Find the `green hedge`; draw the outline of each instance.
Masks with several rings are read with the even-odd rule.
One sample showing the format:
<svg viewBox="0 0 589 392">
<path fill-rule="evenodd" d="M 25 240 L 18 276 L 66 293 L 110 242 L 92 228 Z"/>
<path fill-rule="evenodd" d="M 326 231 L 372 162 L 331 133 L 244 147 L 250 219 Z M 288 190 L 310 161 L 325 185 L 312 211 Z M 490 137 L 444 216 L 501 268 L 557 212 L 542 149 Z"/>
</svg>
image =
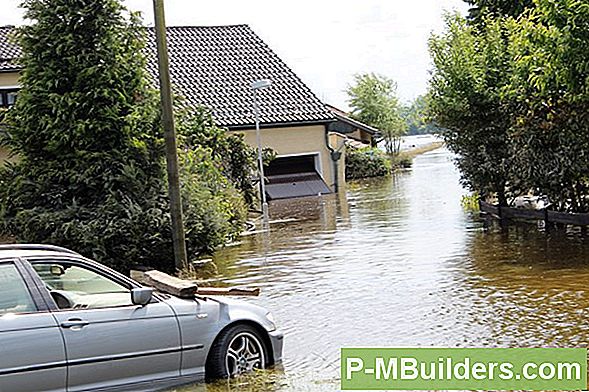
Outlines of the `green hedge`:
<svg viewBox="0 0 589 392">
<path fill-rule="evenodd" d="M 390 174 L 392 169 L 391 161 L 384 152 L 377 148 L 361 148 L 363 149 L 348 148 L 346 155 L 346 179 L 357 179 L 386 176 Z"/>
</svg>

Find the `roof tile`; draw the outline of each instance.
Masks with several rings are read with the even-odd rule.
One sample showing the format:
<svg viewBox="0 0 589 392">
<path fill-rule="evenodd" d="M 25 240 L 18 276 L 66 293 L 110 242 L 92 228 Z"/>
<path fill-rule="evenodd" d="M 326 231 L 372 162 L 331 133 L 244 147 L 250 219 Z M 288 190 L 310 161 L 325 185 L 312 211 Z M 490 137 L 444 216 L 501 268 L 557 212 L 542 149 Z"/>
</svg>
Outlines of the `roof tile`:
<svg viewBox="0 0 589 392">
<path fill-rule="evenodd" d="M 21 52 L 20 48 L 14 41 L 12 35 L 15 30 L 15 26 L 0 26 L 0 72 L 15 71 L 19 70 L 21 68 L 17 63 L 16 59 L 20 56 Z"/>
<path fill-rule="evenodd" d="M 261 79 L 269 79 L 273 82 L 269 88 L 259 91 L 260 101 L 260 120 L 262 124 L 310 123 L 329 122 L 335 117 L 301 80 L 247 25 L 230 25 L 232 26 L 188 27 L 168 27 L 167 32 L 171 79 L 176 91 L 185 98 L 189 106 L 201 105 L 210 108 L 217 124 L 230 127 L 248 127 L 254 125 L 253 96 L 250 86 L 251 82 Z M 0 71 L 18 70 L 18 66 L 15 60 L 20 56 L 20 48 L 8 38 L 14 26 L 0 27 Z M 149 73 L 157 80 L 157 61 L 154 31 L 151 27 L 148 31 L 148 43 L 146 49 Z"/>
<path fill-rule="evenodd" d="M 250 126 L 254 124 L 253 98 L 250 83 L 260 79 L 269 79 L 273 82 L 269 88 L 259 91 L 260 101 L 260 122 L 268 124 L 278 124 L 298 122 L 327 122 L 335 117 L 284 62 L 246 25 L 227 26 L 197 27 L 168 27 L 167 33 L 171 78 L 173 83 L 190 105 L 202 105 L 210 108 L 217 123 L 228 127 Z M 157 75 L 156 49 L 153 29 L 149 30 L 150 37 L 148 48 L 149 69 L 153 76 Z"/>
</svg>

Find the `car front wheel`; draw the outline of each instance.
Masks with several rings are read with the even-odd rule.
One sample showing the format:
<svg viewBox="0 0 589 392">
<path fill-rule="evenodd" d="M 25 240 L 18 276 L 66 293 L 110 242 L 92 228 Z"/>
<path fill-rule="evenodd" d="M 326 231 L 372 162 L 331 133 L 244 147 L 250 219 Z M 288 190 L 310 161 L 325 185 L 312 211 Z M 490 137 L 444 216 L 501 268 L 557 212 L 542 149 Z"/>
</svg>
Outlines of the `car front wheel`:
<svg viewBox="0 0 589 392">
<path fill-rule="evenodd" d="M 251 372 L 255 369 L 265 369 L 267 362 L 266 348 L 258 331 L 247 325 L 236 325 L 223 332 L 211 349 L 207 362 L 206 369 L 207 379 L 212 380 L 226 378 L 231 378 Z"/>
</svg>

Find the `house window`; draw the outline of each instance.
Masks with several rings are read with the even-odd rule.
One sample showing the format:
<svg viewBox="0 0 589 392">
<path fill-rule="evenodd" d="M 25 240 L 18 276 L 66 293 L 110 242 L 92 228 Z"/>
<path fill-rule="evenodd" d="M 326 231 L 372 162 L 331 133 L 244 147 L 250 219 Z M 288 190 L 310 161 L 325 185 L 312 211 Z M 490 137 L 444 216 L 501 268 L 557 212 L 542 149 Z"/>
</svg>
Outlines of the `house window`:
<svg viewBox="0 0 589 392">
<path fill-rule="evenodd" d="M 0 108 L 8 108 L 14 105 L 16 101 L 18 93 L 18 89 L 0 89 Z"/>
</svg>

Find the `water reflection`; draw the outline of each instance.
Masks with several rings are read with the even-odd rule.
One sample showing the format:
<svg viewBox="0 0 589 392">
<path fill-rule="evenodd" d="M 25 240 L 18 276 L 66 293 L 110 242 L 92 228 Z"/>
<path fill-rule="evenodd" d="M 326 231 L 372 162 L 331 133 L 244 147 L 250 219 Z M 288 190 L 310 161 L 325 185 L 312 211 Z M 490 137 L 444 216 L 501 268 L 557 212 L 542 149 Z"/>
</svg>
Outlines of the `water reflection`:
<svg viewBox="0 0 589 392">
<path fill-rule="evenodd" d="M 275 203 L 270 207 L 272 219 L 285 221 L 272 224 L 271 232 L 243 238 L 240 244 L 219 252 L 215 259 L 226 283 L 262 287 L 262 297 L 252 300 L 271 309 L 286 335 L 284 374 L 273 380 L 265 390 L 336 390 L 339 385 L 339 348 L 345 346 L 441 346 L 445 347 L 520 346 L 585 346 L 589 330 L 584 324 L 589 303 L 583 286 L 589 277 L 588 246 L 585 237 L 579 233 L 543 232 L 532 226 L 511 227 L 507 230 L 487 226 L 477 217 L 464 211 L 459 203 L 464 191 L 459 184 L 459 177 L 446 150 L 438 150 L 416 157 L 413 168 L 388 179 L 349 184 L 346 198 L 330 197 Z M 217 391 L 218 386 L 209 386 L 207 390 Z"/>
<path fill-rule="evenodd" d="M 585 347 L 589 337 L 589 329 L 584 323 L 588 315 L 589 299 L 586 294 L 584 283 L 589 277 L 589 265 L 587 258 L 589 247 L 584 236 L 567 234 L 560 231 L 543 233 L 529 226 L 512 226 L 507 230 L 475 234 L 470 242 L 469 262 L 465 266 L 465 288 L 474 294 L 474 311 L 491 329 L 485 341 L 488 345 L 562 347 Z"/>
</svg>

